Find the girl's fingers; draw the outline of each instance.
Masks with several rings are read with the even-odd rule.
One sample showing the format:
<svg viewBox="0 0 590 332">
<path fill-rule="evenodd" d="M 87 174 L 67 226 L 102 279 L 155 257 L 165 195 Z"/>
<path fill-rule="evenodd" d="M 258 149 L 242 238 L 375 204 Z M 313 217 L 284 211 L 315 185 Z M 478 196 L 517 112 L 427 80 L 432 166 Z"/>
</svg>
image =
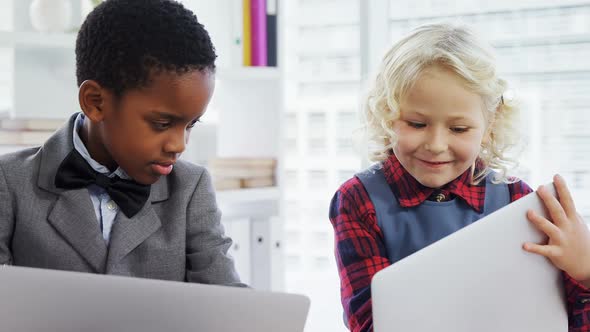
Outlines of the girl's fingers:
<svg viewBox="0 0 590 332">
<path fill-rule="evenodd" d="M 554 177 L 554 185 L 556 189 L 557 194 L 562 207 L 569 218 L 575 218 L 577 214 L 574 201 L 565 181 L 560 175 L 556 174 Z"/>
<path fill-rule="evenodd" d="M 540 186 L 537 191 L 538 196 L 541 198 L 544 204 L 551 219 L 551 221 L 559 227 L 565 221 L 563 220 L 568 218 L 563 208 L 557 198 L 552 195 L 544 186 Z"/>
<path fill-rule="evenodd" d="M 544 256 L 544 257 L 551 258 L 556 256 L 556 247 L 548 245 L 542 245 L 534 243 L 528 242 L 526 242 L 523 246 L 524 250 L 529 252 Z"/>
<path fill-rule="evenodd" d="M 531 210 L 527 211 L 527 218 L 542 232 L 547 235 L 550 239 L 558 240 L 561 234 L 561 230 L 557 226 L 547 219 Z"/>
</svg>

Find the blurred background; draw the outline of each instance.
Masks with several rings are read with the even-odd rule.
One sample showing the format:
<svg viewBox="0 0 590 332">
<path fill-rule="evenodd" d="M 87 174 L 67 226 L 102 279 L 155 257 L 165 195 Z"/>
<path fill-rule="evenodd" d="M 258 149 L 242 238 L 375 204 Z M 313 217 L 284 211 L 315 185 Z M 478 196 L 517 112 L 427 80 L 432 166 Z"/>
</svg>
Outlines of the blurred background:
<svg viewBox="0 0 590 332">
<path fill-rule="evenodd" d="M 339 280 L 333 254 L 333 233 L 328 217 L 329 201 L 339 185 L 368 164 L 363 147 L 353 142 L 354 131 L 360 126 L 360 107 L 365 90 L 385 50 L 415 26 L 435 21 L 453 21 L 470 25 L 492 44 L 497 53 L 499 70 L 510 83 L 512 94 L 522 102 L 522 132 L 526 148 L 517 174 L 534 187 L 548 182 L 557 171 L 566 178 L 574 194 L 579 212 L 590 222 L 590 145 L 590 1 L 560 0 L 366 0 L 285 0 L 265 1 L 267 29 L 276 35 L 267 35 L 267 51 L 274 47 L 276 62 L 254 63 L 245 61 L 244 0 L 186 0 L 181 2 L 194 11 L 211 35 L 219 55 L 216 93 L 201 126 L 195 128 L 185 158 L 214 168 L 218 189 L 218 199 L 224 213 L 223 221 L 236 243 L 232 249 L 242 277 L 256 288 L 302 293 L 311 297 L 312 305 L 306 331 L 344 331 L 339 294 Z M 88 0 L 0 0 L 0 117 L 4 118 L 4 128 L 0 128 L 0 153 L 38 144 L 51 133 L 50 120 L 65 120 L 69 114 L 78 111 L 73 52 L 76 29 L 95 3 Z M 251 180 L 262 174 L 273 179 L 269 182 Z M 272 171 L 262 170 L 260 165 L 271 165 Z M 38 10 L 48 3 L 53 10 Z M 250 166 L 231 165 L 238 160 Z M 14 118 L 20 119 L 20 127 L 14 125 Z M 242 178 L 232 180 L 237 172 Z"/>
</svg>

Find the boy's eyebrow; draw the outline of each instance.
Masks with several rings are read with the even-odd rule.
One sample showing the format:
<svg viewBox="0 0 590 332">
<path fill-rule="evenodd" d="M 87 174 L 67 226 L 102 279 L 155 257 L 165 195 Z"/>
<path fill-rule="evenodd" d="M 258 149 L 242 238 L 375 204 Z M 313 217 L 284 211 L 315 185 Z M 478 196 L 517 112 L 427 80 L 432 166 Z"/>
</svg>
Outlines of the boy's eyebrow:
<svg viewBox="0 0 590 332">
<path fill-rule="evenodd" d="M 171 119 L 180 120 L 183 118 L 179 116 L 172 113 L 170 113 L 162 111 L 157 111 L 155 110 L 150 112 L 152 113 L 150 114 L 162 117 L 171 118 Z"/>
<path fill-rule="evenodd" d="M 186 120 L 184 117 L 171 113 L 162 111 L 157 111 L 155 110 L 150 112 L 152 113 L 150 114 L 155 115 L 161 117 L 166 118 L 179 122 Z M 194 119 L 191 119 L 191 121 L 194 121 Z"/>
</svg>

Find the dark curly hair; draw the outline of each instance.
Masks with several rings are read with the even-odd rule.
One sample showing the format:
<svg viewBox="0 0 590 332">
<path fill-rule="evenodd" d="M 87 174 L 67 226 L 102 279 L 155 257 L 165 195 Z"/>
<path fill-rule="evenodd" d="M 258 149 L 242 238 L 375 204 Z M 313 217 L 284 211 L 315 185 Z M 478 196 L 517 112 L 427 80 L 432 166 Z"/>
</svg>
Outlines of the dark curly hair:
<svg viewBox="0 0 590 332">
<path fill-rule="evenodd" d="M 145 87 L 149 85 L 151 75 L 163 71 L 172 71 L 180 74 L 195 70 L 215 70 L 216 54 L 208 33 L 192 12 L 176 1 L 168 0 L 106 0 L 97 6 L 87 17 L 81 27 L 76 40 L 76 71 L 78 87 L 86 80 L 95 80 L 102 86 L 112 91 L 117 97 L 130 89 Z"/>
</svg>

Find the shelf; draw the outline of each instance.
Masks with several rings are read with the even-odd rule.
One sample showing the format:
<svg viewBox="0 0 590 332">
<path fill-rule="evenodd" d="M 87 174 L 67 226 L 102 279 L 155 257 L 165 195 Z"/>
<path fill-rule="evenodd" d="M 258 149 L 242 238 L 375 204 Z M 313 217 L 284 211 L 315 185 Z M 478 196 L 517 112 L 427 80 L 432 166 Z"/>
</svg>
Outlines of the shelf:
<svg viewBox="0 0 590 332">
<path fill-rule="evenodd" d="M 590 73 L 590 68 L 579 68 L 557 69 L 545 69 L 541 66 L 538 68 L 529 70 L 525 70 L 519 69 L 511 71 L 512 70 L 508 70 L 501 72 L 501 73 L 507 76 L 556 76 L 576 74 L 586 73 Z"/>
<path fill-rule="evenodd" d="M 539 36 L 517 36 L 510 38 L 491 38 L 491 42 L 492 46 L 499 48 L 513 47 L 550 45 L 573 44 L 583 44 L 590 43 L 590 33 L 579 33 L 577 34 L 547 35 Z"/>
<path fill-rule="evenodd" d="M 450 6 L 445 13 L 437 10 L 427 10 L 429 11 L 418 10 L 418 13 L 398 12 L 394 10 L 390 10 L 389 20 L 392 21 L 428 20 L 436 20 L 446 17 L 469 16 L 475 16 L 499 14 L 532 11 L 538 11 L 562 9 L 570 9 L 580 7 L 585 7 L 588 5 L 587 0 L 571 0 L 567 1 L 545 1 L 541 3 L 539 1 L 533 2 L 534 1 L 520 3 L 518 2 L 512 2 L 508 4 L 500 5 L 495 8 L 488 8 L 474 7 L 460 10 Z"/>
<path fill-rule="evenodd" d="M 262 188 L 250 188 L 244 189 L 226 190 L 222 190 L 216 191 L 216 195 L 217 199 L 220 203 L 239 203 L 244 202 L 265 201 L 269 201 L 278 200 L 280 197 L 280 191 L 278 187 L 264 187 Z"/>
<path fill-rule="evenodd" d="M 227 68 L 221 67 L 217 69 L 216 74 L 216 78 L 221 81 L 226 80 L 241 80 L 245 81 L 260 80 L 278 80 L 280 77 L 280 70 L 276 67 L 249 67 Z"/>
<path fill-rule="evenodd" d="M 0 47 L 7 47 L 22 46 L 44 48 L 75 48 L 76 34 L 70 33 L 50 33 L 28 32 L 18 32 L 0 31 Z M 280 78 L 280 72 L 278 68 L 274 67 L 240 67 L 238 68 L 218 68 L 216 77 L 220 80 L 228 79 L 229 80 L 276 80 Z"/>
<path fill-rule="evenodd" d="M 318 58 L 345 57 L 349 57 L 360 56 L 360 48 L 350 48 L 346 49 L 298 49 L 298 58 Z"/>
<path fill-rule="evenodd" d="M 296 82 L 305 84 L 322 83 L 336 83 L 334 84 L 343 83 L 361 83 L 360 73 L 359 75 L 314 75 L 316 76 L 307 75 L 304 77 L 302 77 Z"/>
<path fill-rule="evenodd" d="M 339 28 L 356 27 L 360 27 L 360 21 L 357 20 L 345 22 L 326 22 L 323 20 L 318 21 L 313 21 L 301 22 L 298 26 L 299 29 L 326 29 Z"/>
<path fill-rule="evenodd" d="M 75 47 L 76 34 L 72 33 L 50 33 L 28 32 L 18 32 L 0 31 L 0 46 L 3 47 L 26 46 L 30 47 L 69 48 L 74 49 Z"/>
<path fill-rule="evenodd" d="M 279 215 L 279 211 L 280 191 L 278 187 L 265 187 L 263 188 L 256 188 L 229 190 L 224 190 L 216 191 L 216 198 L 219 208 L 222 212 L 224 218 L 228 219 L 245 217 L 263 219 Z"/>
</svg>

